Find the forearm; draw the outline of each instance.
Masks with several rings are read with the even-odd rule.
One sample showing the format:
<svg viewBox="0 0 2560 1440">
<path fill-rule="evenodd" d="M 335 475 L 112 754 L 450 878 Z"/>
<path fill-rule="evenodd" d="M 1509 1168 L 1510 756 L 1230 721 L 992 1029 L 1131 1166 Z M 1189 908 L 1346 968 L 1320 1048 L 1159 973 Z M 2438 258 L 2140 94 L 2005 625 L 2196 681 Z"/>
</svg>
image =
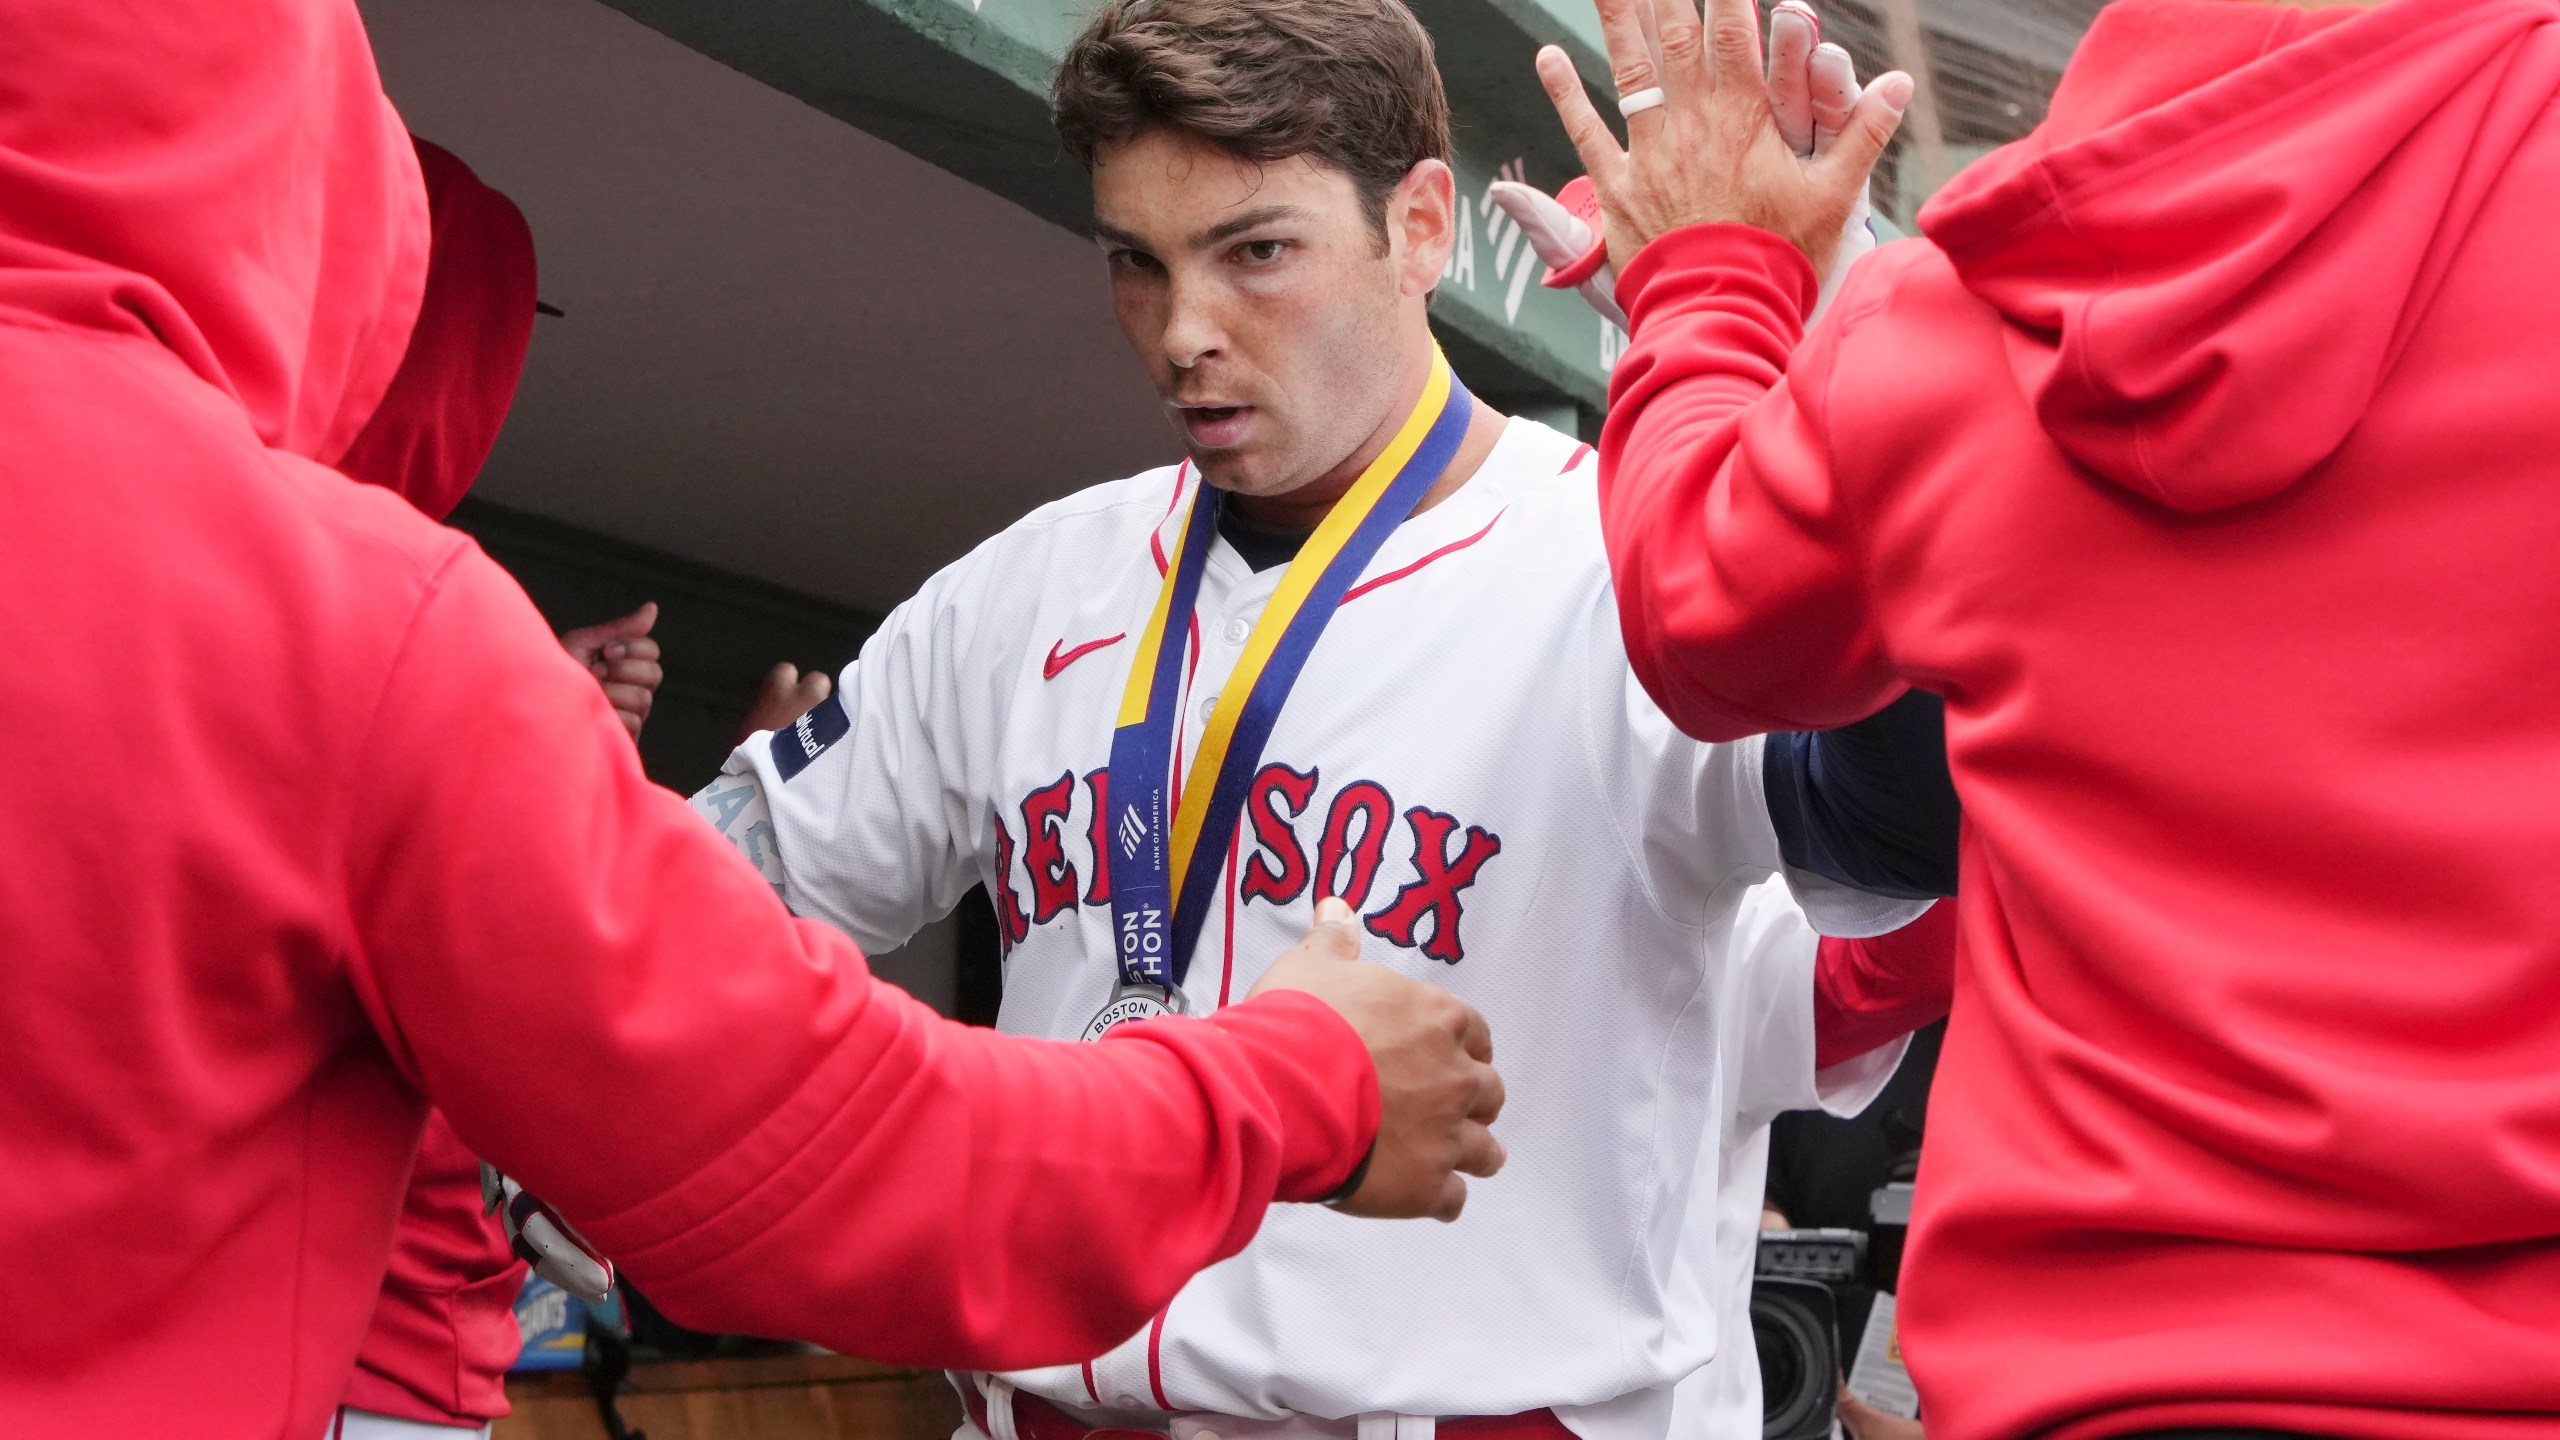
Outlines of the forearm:
<svg viewBox="0 0 2560 1440">
<path fill-rule="evenodd" d="M 1320 1198 L 1347 1176 L 1376 1128 L 1375 1082 L 1357 1038 L 1334 1012 L 1307 996 L 1269 996 L 1207 1018 L 1133 1027 L 1096 1046 L 1025 1040 L 947 1023 L 887 986 L 876 986 L 874 1015 L 787 1105 L 808 1121 L 807 1136 L 750 1135 L 742 1148 L 789 1151 L 725 1206 L 689 1183 L 589 1228 L 668 1314 L 702 1328 L 797 1336 L 876 1359 L 935 1366 L 1004 1370 L 1088 1359 L 1135 1332 L 1198 1270 L 1242 1249 L 1270 1202 Z"/>
<path fill-rule="evenodd" d="M 1943 899 L 1906 927 L 1883 935 L 1857 940 L 1824 937 L 1819 943 L 1814 981 L 1816 1070 L 1826 1069 L 1876 1049 L 1946 1016 L 1951 1005 L 1957 932 L 1955 902 Z"/>
<path fill-rule="evenodd" d="M 1820 341 L 1795 353 L 1817 284 L 1803 255 L 1764 232 L 1741 226 L 1696 226 L 1667 235 L 1634 257 L 1618 286 L 1635 329 L 1611 380 L 1612 408 L 1600 444 L 1603 518 L 1628 652 L 1640 679 L 1681 728 L 1702 738 L 1728 739 L 1759 731 L 1816 729 L 1852 721 L 1879 709 L 1900 688 L 1869 626 L 1862 580 L 1834 484 L 1817 383 L 1827 358 Z"/>
<path fill-rule="evenodd" d="M 874 978 L 840 932 L 791 917 L 751 867 L 674 796 L 648 783 L 593 683 L 553 647 L 520 595 L 485 573 L 433 601 L 376 722 L 356 794 L 349 886 L 358 944 L 348 977 L 388 1048 L 471 1146 L 566 1213 L 659 1299 L 687 1318 L 918 1363 L 990 1369 L 1084 1358 L 1126 1337 L 1197 1269 L 1241 1247 L 1272 1199 L 1321 1196 L 1356 1164 L 1376 1126 L 1377 1096 L 1367 1051 L 1345 1023 L 1313 1001 L 1281 999 L 1091 1047 L 1023 1040 L 955 1026 Z"/>
</svg>

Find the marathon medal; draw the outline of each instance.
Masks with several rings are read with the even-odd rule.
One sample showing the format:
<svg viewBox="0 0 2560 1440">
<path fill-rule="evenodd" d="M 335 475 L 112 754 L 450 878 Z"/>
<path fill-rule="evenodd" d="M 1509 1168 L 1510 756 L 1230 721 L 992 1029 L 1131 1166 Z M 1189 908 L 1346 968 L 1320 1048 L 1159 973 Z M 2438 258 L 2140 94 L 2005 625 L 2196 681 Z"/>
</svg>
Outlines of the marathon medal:
<svg viewBox="0 0 2560 1440">
<path fill-rule="evenodd" d="M 1124 982 L 1117 988 L 1111 1001 L 1093 1017 L 1081 1037 L 1086 1042 L 1096 1041 L 1113 1028 L 1128 1023 L 1188 1013 L 1180 990 L 1169 991 L 1151 984 L 1129 984 Z"/>
<path fill-rule="evenodd" d="M 1118 988 L 1083 1033 L 1094 1041 L 1121 1024 L 1185 1011 L 1181 987 L 1217 881 L 1217 871 L 1272 726 L 1322 631 L 1368 563 L 1446 470 L 1470 424 L 1473 402 L 1437 349 L 1422 397 L 1389 445 L 1363 472 L 1289 564 L 1217 700 L 1178 791 L 1171 775 L 1179 727 L 1185 641 L 1223 498 L 1216 488 L 1198 480 L 1151 617 L 1139 636 L 1113 737 L 1106 797 L 1115 811 L 1107 827 Z"/>
</svg>

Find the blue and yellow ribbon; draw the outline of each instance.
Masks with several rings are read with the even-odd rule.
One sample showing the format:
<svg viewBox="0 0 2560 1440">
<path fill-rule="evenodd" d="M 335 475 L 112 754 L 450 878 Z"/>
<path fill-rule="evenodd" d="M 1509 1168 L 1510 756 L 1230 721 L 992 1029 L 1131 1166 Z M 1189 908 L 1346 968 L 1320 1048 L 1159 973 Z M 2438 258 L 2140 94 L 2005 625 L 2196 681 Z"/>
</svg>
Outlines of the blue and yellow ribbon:
<svg viewBox="0 0 2560 1440">
<path fill-rule="evenodd" d="M 1181 664 L 1187 630 L 1223 495 L 1205 482 L 1198 485 L 1157 601 L 1135 652 L 1114 735 L 1109 788 L 1115 942 L 1124 983 L 1179 986 L 1216 886 L 1216 873 L 1272 727 L 1325 626 L 1371 559 L 1448 468 L 1472 417 L 1472 400 L 1436 349 L 1424 392 L 1397 434 L 1334 506 L 1288 568 L 1250 637 L 1205 727 L 1173 815 L 1166 815 L 1174 737 L 1180 728 Z"/>
</svg>

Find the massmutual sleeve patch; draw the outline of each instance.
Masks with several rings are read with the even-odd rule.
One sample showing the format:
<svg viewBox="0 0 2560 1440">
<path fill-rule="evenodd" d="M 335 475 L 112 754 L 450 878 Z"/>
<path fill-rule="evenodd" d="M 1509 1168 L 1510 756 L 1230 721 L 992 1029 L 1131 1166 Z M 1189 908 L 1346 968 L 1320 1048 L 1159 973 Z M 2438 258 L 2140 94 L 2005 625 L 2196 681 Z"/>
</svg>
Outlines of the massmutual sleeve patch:
<svg viewBox="0 0 2560 1440">
<path fill-rule="evenodd" d="M 774 732 L 770 741 L 772 758 L 780 779 L 787 782 L 794 778 L 828 748 L 849 733 L 850 721 L 839 694 L 831 695 L 804 714 L 791 726 Z"/>
</svg>

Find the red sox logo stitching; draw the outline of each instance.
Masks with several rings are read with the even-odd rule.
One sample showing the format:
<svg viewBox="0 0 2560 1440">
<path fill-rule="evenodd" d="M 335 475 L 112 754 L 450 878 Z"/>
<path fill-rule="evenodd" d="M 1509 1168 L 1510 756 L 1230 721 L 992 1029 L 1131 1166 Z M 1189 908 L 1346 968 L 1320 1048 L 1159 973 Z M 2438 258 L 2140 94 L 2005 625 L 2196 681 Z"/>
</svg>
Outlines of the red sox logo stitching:
<svg viewBox="0 0 2560 1440">
<path fill-rule="evenodd" d="M 1399 809 L 1385 786 L 1362 778 L 1341 786 L 1328 805 L 1311 858 L 1295 824 L 1308 816 L 1320 784 L 1320 772 L 1273 761 L 1254 776 L 1243 808 L 1250 846 L 1237 886 L 1239 904 L 1289 905 L 1314 889 L 1318 898 L 1339 896 L 1356 910 L 1364 910 L 1377 882 Z M 1026 794 L 1012 812 L 995 811 L 994 901 L 1005 949 L 1020 943 L 1032 929 L 1078 907 L 1109 904 L 1108 769 L 1098 768 L 1080 777 L 1090 802 L 1082 849 L 1090 874 L 1083 874 L 1068 850 L 1068 832 L 1078 778 L 1071 770 Z M 1400 812 L 1413 844 L 1412 874 L 1383 905 L 1363 916 L 1367 930 L 1392 943 L 1454 966 L 1465 958 L 1462 894 L 1503 847 L 1497 833 L 1417 804 Z M 1027 908 L 1014 887 L 1018 821 L 1020 865 L 1030 897 Z"/>
</svg>

